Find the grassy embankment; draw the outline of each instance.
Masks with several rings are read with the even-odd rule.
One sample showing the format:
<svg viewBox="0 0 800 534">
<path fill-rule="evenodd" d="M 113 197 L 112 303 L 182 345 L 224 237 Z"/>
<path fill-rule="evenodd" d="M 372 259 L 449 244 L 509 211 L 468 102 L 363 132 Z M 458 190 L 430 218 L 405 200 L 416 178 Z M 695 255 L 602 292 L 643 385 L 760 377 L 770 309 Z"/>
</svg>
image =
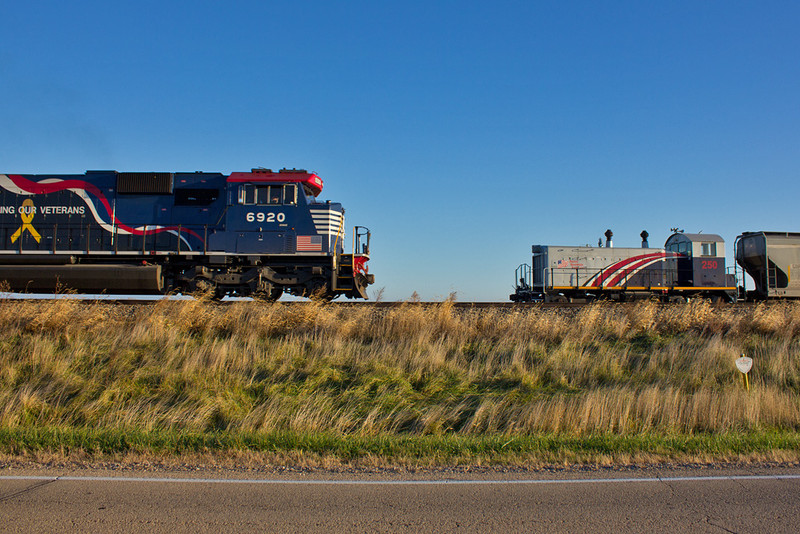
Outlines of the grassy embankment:
<svg viewBox="0 0 800 534">
<path fill-rule="evenodd" d="M 48 302 L 0 302 L 0 457 L 34 459 L 121 459 L 305 465 L 536 465 L 557 463 L 740 460 L 800 460 L 800 304 L 784 304 L 749 308 L 713 307 L 703 302 L 668 307 L 649 304 L 586 307 L 582 309 L 456 310 L 448 302 L 427 306 L 410 304 L 382 310 L 338 306 L 246 303 L 223 307 L 201 302 L 163 302 L 131 309 L 62 299 Z M 754 358 L 750 393 L 746 392 L 733 362 L 743 352 Z"/>
</svg>

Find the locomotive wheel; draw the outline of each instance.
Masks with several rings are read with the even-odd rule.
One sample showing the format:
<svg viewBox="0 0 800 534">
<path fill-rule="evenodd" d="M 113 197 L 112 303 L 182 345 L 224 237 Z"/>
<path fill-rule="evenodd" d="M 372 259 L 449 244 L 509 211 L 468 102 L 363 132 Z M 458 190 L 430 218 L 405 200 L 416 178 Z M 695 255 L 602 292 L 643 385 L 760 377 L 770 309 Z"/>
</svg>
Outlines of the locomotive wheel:
<svg viewBox="0 0 800 534">
<path fill-rule="evenodd" d="M 709 297 L 710 302 L 717 305 L 720 304 L 724 304 L 729 303 L 727 299 L 721 295 L 717 294 L 714 294 Z"/>
<path fill-rule="evenodd" d="M 263 300 L 267 302 L 275 302 L 282 296 L 283 292 L 283 288 L 279 286 L 272 286 L 270 290 L 266 291 L 260 291 L 254 294 L 254 298 L 259 300 Z"/>
<path fill-rule="evenodd" d="M 273 286 L 269 293 L 269 300 L 272 301 L 276 301 L 282 296 L 283 292 L 283 288 L 278 286 Z"/>
<path fill-rule="evenodd" d="M 192 296 L 198 300 L 219 300 L 224 296 L 217 285 L 208 280 L 200 278 L 201 279 L 195 279 L 192 285 Z"/>
<path fill-rule="evenodd" d="M 306 286 L 305 296 L 315 301 L 328 302 L 332 301 L 337 295 L 329 292 L 326 279 L 321 278 L 314 278 Z"/>
<path fill-rule="evenodd" d="M 337 295 L 328 292 L 324 289 L 312 293 L 310 296 L 311 301 L 326 302 L 331 302 Z"/>
</svg>

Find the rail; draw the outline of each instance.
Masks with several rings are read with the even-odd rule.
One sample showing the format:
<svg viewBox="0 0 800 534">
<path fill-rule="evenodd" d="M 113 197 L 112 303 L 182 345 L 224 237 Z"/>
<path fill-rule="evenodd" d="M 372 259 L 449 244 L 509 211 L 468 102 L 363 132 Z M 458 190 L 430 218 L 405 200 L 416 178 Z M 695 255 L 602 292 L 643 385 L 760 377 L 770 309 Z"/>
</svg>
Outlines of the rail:
<svg viewBox="0 0 800 534">
<path fill-rule="evenodd" d="M 347 307 L 395 308 L 405 306 L 421 308 L 447 305 L 457 309 L 473 310 L 488 309 L 539 309 L 582 308 L 586 306 L 605 306 L 609 304 L 557 302 L 487 302 L 397 301 L 375 301 L 347 300 L 326 302 L 324 306 Z M 105 303 L 110 305 L 137 306 L 154 305 L 166 301 L 179 303 L 194 301 L 191 296 L 165 296 L 135 299 L 128 296 L 93 295 L 79 294 L 15 294 L 0 295 L 0 302 L 29 301 L 79 300 L 95 303 Z M 249 298 L 234 298 L 229 300 L 205 301 L 208 305 L 225 306 L 243 302 L 253 302 L 263 306 L 265 303 Z M 298 301 L 281 300 L 268 305 L 291 306 L 317 306 L 321 303 L 308 300 Z M 736 304 L 728 303 L 714 304 L 718 306 L 749 308 L 759 304 L 752 302 L 737 302 Z M 686 306 L 686 303 L 671 303 L 649 302 L 648 304 L 664 307 Z M 628 307 L 641 305 L 643 302 L 613 303 L 614 307 Z"/>
</svg>

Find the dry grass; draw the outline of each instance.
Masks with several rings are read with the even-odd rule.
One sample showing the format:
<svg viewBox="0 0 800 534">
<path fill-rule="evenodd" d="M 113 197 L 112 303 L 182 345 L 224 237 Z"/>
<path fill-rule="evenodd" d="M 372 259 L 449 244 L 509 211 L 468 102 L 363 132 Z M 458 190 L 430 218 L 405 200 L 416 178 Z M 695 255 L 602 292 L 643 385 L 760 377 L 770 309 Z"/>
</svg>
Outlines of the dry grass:
<svg viewBox="0 0 800 534">
<path fill-rule="evenodd" d="M 0 310 L 0 427 L 135 428 L 146 430 L 329 433 L 340 435 L 521 435 L 544 433 L 581 437 L 598 434 L 693 433 L 800 429 L 800 304 L 781 304 L 751 308 L 714 307 L 702 301 L 684 305 L 587 306 L 578 312 L 531 308 L 516 310 L 456 310 L 450 302 L 427 306 L 411 304 L 387 309 L 301 304 L 239 303 L 224 307 L 200 301 L 166 301 L 130 309 L 63 299 L 45 302 L 2 302 Z M 734 361 L 743 351 L 755 359 L 750 393 L 744 392 Z"/>
</svg>

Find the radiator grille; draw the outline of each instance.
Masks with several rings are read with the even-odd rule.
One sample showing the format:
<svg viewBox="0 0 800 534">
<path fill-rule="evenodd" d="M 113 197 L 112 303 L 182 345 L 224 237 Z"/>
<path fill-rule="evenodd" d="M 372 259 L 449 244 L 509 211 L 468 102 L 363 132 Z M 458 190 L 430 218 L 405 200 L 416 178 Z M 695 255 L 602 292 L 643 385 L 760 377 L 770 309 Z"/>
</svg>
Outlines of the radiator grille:
<svg viewBox="0 0 800 534">
<path fill-rule="evenodd" d="M 123 194 L 172 194 L 173 190 L 173 174 L 160 172 L 125 172 L 117 174 L 117 192 Z"/>
</svg>

